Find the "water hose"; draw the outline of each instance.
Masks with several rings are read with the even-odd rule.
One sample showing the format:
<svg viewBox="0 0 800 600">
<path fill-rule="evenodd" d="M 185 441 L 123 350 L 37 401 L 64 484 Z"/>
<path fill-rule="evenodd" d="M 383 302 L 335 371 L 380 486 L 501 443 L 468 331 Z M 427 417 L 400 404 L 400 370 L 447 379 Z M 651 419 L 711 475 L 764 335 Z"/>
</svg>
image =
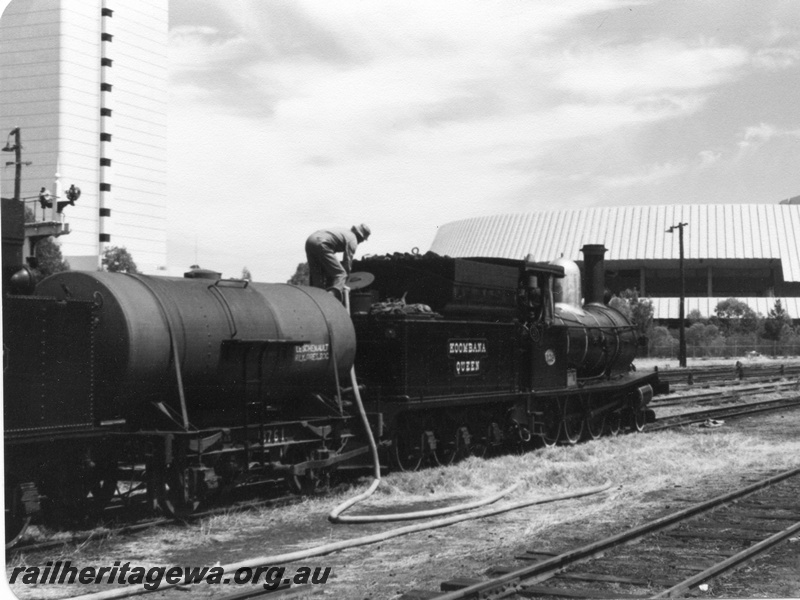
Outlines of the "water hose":
<svg viewBox="0 0 800 600">
<path fill-rule="evenodd" d="M 367 490 L 335 507 L 328 515 L 328 520 L 333 523 L 348 523 L 352 524 L 361 523 L 385 522 L 426 518 L 470 510 L 493 503 L 514 491 L 519 487 L 520 483 L 515 484 L 485 499 L 469 503 L 436 509 L 402 513 L 387 514 L 367 516 L 342 516 L 342 513 L 357 503 L 371 496 L 379 486 L 381 481 L 380 464 L 377 446 L 363 405 L 358 386 L 354 367 L 351 367 L 350 374 L 351 384 L 362 421 L 367 434 L 369 444 L 373 462 L 373 482 Z"/>
<path fill-rule="evenodd" d="M 226 575 L 233 575 L 238 569 L 247 568 L 253 569 L 262 566 L 271 566 L 288 563 L 328 554 L 350 548 L 377 543 L 396 537 L 430 529 L 445 527 L 463 521 L 491 516 L 536 504 L 542 504 L 596 494 L 608 490 L 611 486 L 610 482 L 601 486 L 579 490 L 574 492 L 518 502 L 463 515 L 457 515 L 425 523 L 405 526 L 380 533 L 323 545 L 303 550 L 271 556 L 265 556 L 219 566 Z M 68 600 L 108 600 L 142 594 L 155 590 L 150 590 L 138 585 L 74 597 Z M 159 591 L 186 584 L 182 583 L 171 584 L 163 581 L 157 590 Z"/>
</svg>

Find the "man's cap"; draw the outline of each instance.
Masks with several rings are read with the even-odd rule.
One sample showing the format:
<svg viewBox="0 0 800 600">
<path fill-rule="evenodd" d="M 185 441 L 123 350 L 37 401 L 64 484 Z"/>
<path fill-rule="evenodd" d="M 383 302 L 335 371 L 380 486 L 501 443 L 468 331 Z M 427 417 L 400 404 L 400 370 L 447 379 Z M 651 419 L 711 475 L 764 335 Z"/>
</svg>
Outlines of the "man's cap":
<svg viewBox="0 0 800 600">
<path fill-rule="evenodd" d="M 365 224 L 363 223 L 359 225 L 352 228 L 361 237 L 365 240 L 367 240 L 371 234 L 371 229 Z"/>
</svg>

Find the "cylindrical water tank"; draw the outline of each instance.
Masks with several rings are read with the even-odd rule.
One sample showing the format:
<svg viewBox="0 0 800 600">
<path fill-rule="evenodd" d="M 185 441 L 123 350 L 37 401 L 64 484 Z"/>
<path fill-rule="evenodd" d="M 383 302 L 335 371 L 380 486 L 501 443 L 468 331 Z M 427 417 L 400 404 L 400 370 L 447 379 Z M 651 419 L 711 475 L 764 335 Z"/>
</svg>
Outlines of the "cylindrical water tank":
<svg viewBox="0 0 800 600">
<path fill-rule="evenodd" d="M 288 401 L 292 396 L 333 389 L 335 368 L 343 381 L 353 363 L 355 355 L 355 334 L 351 320 L 343 306 L 331 295 L 320 289 L 282 284 L 249 283 L 245 281 L 172 278 L 102 272 L 67 271 L 45 278 L 37 288 L 38 295 L 94 301 L 98 306 L 98 321 L 95 333 L 96 381 L 96 398 L 106 406 L 97 406 L 100 418 L 128 415 L 144 402 L 166 400 L 175 408 L 176 377 L 173 347 L 175 343 L 182 382 L 188 407 L 236 401 L 225 397 L 224 391 L 243 377 L 262 377 L 265 391 L 283 390 Z M 259 374 L 254 366 L 245 372 L 241 361 L 222 360 L 222 344 L 229 339 L 268 347 Z"/>
</svg>

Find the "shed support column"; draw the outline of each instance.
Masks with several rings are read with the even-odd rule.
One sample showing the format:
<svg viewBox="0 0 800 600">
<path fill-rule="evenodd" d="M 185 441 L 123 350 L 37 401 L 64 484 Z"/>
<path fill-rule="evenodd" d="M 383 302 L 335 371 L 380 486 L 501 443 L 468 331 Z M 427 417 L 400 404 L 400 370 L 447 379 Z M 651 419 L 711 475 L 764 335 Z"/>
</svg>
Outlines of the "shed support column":
<svg viewBox="0 0 800 600">
<path fill-rule="evenodd" d="M 646 287 L 645 268 L 640 268 L 640 272 L 639 292 L 640 297 L 646 297 Z"/>
<path fill-rule="evenodd" d="M 707 297 L 713 297 L 712 273 L 712 267 L 709 265 L 707 268 Z"/>
</svg>

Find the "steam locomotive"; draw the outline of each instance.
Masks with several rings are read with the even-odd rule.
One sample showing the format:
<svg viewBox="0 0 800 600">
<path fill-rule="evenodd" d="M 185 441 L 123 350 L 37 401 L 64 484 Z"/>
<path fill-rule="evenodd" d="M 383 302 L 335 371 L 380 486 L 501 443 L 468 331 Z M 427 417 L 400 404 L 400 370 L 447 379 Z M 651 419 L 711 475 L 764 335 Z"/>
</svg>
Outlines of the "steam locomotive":
<svg viewBox="0 0 800 600">
<path fill-rule="evenodd" d="M 656 373 L 640 374 L 631 369 L 639 339 L 634 325 L 603 301 L 603 246 L 584 246 L 587 302 L 582 304 L 581 277 L 576 263 L 560 259 L 548 264 L 487 258 L 461 259 L 417 253 L 365 258 L 355 263 L 348 309 L 324 289 L 223 279 L 211 271 L 195 270 L 177 278 L 98 272 L 65 272 L 52 275 L 24 294 L 3 292 L 6 541 L 19 537 L 32 518 L 64 523 L 76 515 L 91 515 L 110 505 L 145 504 L 181 517 L 209 501 L 224 501 L 241 489 L 286 482 L 298 492 L 324 487 L 333 472 L 368 467 L 368 445 L 355 403 L 363 398 L 369 425 L 392 469 L 412 470 L 427 464 L 446 464 L 499 447 L 524 449 L 640 429 L 654 416 L 646 406 L 660 386 Z"/>
</svg>

